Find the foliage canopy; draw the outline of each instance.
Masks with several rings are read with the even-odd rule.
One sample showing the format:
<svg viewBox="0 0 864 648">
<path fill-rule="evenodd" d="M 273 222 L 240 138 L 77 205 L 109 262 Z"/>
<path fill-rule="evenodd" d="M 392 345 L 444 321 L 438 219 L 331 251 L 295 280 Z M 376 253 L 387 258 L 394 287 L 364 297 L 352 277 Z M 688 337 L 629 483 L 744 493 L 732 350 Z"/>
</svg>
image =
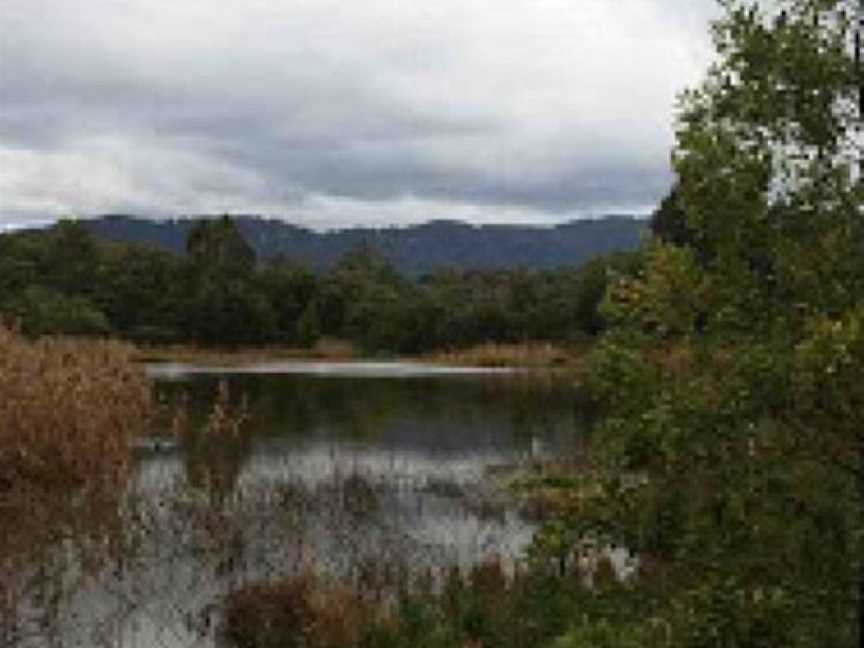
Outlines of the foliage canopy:
<svg viewBox="0 0 864 648">
<path fill-rule="evenodd" d="M 861 81 L 851 48 L 857 5 L 849 0 L 785 0 L 769 5 L 723 0 L 724 15 L 712 29 L 719 59 L 702 86 L 682 96 L 674 162 L 678 182 L 665 212 L 674 216 L 647 247 L 644 271 L 611 287 L 603 308 L 612 326 L 592 361 L 593 390 L 609 411 L 601 432 L 609 478 L 591 516 L 573 516 L 571 525 L 625 542 L 642 557 L 640 583 L 649 597 L 650 613 L 641 625 L 645 641 L 657 646 L 858 646 L 864 494 L 864 243 L 863 182 L 857 164 L 862 152 L 858 98 Z"/>
</svg>

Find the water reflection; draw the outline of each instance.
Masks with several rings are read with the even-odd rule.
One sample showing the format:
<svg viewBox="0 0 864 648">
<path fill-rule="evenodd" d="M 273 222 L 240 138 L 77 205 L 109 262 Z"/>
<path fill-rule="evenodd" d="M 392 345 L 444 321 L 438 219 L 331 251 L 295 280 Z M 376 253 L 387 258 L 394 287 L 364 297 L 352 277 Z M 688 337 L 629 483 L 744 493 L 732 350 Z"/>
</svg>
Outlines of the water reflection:
<svg viewBox="0 0 864 648">
<path fill-rule="evenodd" d="M 172 366 L 151 369 L 166 416 L 152 439 L 142 442 L 128 508 L 127 560 L 80 589 L 63 617 L 65 645 L 179 648 L 213 645 L 214 620 L 224 594 L 246 583 L 299 573 L 311 565 L 344 578 L 368 578 L 369 565 L 416 568 L 473 563 L 490 555 L 517 556 L 530 540 L 535 525 L 510 507 L 490 504 L 486 471 L 491 467 L 578 454 L 583 432 L 590 422 L 571 384 L 539 381 L 501 372 L 428 370 L 418 365 L 311 365 L 309 374 L 292 365 L 262 365 L 237 372 Z M 233 406 L 244 404 L 250 418 L 244 435 L 212 436 L 202 431 L 221 381 L 226 381 Z M 178 440 L 168 434 L 177 411 L 186 416 L 188 433 Z"/>
<path fill-rule="evenodd" d="M 228 380 L 234 400 L 244 399 L 249 413 L 248 434 L 241 439 L 215 440 L 193 434 L 183 451 L 187 479 L 191 485 L 216 484 L 225 492 L 242 480 L 251 481 L 261 478 L 298 477 L 309 483 L 358 472 L 399 485 L 421 485 L 431 480 L 457 482 L 476 481 L 487 466 L 571 455 L 578 452 L 582 431 L 589 423 L 571 384 L 545 383 L 470 372 L 426 374 L 393 371 L 391 378 L 371 377 L 366 369 L 354 377 L 320 371 L 302 375 L 294 371 L 283 375 L 250 369 L 236 374 L 219 371 L 172 373 L 174 380 L 159 383 L 160 398 L 169 412 L 181 406 L 188 414 L 192 430 L 201 429 L 221 380 Z M 167 459 L 165 450 L 149 454 L 143 463 L 160 463 Z"/>
</svg>

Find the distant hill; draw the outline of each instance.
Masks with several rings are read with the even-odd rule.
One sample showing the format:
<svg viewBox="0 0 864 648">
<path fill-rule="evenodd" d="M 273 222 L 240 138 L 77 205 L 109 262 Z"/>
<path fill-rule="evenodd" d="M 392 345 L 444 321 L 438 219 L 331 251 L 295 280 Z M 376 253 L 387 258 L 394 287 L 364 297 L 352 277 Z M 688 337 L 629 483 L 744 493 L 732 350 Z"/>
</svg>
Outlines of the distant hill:
<svg viewBox="0 0 864 648">
<path fill-rule="evenodd" d="M 251 216 L 235 216 L 235 221 L 243 234 L 254 247 L 259 259 L 265 260 L 280 256 L 304 262 L 317 271 L 329 268 L 346 252 L 365 244 L 372 246 L 388 257 L 401 272 L 414 275 L 422 274 L 438 268 L 489 269 L 510 267 L 549 268 L 580 265 L 594 256 L 613 251 L 635 249 L 647 225 L 644 220 L 626 216 L 608 216 L 598 219 L 574 221 L 551 227 L 512 225 L 473 225 L 462 222 L 439 220 L 409 227 L 355 228 L 319 233 L 280 221 Z M 108 215 L 83 222 L 89 230 L 100 237 L 117 241 L 149 244 L 183 254 L 188 232 L 194 221 L 187 219 L 156 221 L 124 215 Z"/>
</svg>

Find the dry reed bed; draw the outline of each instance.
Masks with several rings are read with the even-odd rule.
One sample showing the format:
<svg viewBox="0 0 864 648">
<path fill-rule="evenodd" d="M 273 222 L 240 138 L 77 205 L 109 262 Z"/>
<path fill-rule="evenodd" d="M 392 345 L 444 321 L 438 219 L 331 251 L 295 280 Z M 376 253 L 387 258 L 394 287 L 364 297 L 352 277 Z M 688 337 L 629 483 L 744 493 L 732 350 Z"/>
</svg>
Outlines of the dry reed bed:
<svg viewBox="0 0 864 648">
<path fill-rule="evenodd" d="M 0 325 L 0 522 L 0 555 L 9 560 L 20 559 L 44 542 L 67 536 L 63 525 L 97 525 L 99 519 L 88 514 L 106 510 L 107 505 L 118 500 L 131 469 L 131 440 L 146 424 L 151 411 L 151 387 L 142 370 L 131 361 L 130 348 L 113 342 L 49 339 L 31 341 Z"/>
<path fill-rule="evenodd" d="M 182 362 L 204 366 L 237 366 L 277 360 L 322 360 L 343 361 L 354 360 L 359 357 L 359 352 L 349 341 L 332 338 L 321 338 L 310 348 L 265 345 L 260 346 L 229 348 L 218 348 L 189 345 L 142 345 L 135 348 L 134 359 L 139 362 Z"/>
<path fill-rule="evenodd" d="M 438 364 L 464 365 L 495 368 L 513 367 L 530 368 L 554 368 L 578 370 L 582 368 L 583 353 L 573 348 L 567 348 L 544 342 L 528 342 L 516 344 L 487 343 L 464 349 L 425 354 L 421 360 Z"/>
</svg>

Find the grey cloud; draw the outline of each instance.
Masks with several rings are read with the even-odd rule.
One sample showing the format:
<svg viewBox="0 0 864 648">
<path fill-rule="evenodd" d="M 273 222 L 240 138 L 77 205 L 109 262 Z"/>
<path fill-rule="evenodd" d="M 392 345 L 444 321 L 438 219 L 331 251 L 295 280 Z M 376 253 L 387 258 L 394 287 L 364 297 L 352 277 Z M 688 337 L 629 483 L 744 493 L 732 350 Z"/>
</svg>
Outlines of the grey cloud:
<svg viewBox="0 0 864 648">
<path fill-rule="evenodd" d="M 601 51 L 578 50 L 572 56 L 545 41 L 560 38 L 553 1 L 542 5 L 528 0 L 506 5 L 480 0 L 470 10 L 454 0 L 416 11 L 373 0 L 354 3 L 339 16 L 343 3 L 250 1 L 248 12 L 231 3 L 211 3 L 210 11 L 192 0 L 70 3 L 59 0 L 6 0 L 10 10 L 0 29 L 0 149 L 12 166 L 0 172 L 0 219 L 45 218 L 44 210 L 191 212 L 214 205 L 289 214 L 302 204 L 305 218 L 314 219 L 310 205 L 341 205 L 360 222 L 377 203 L 395 219 L 417 217 L 398 210 L 428 203 L 433 211 L 451 205 L 475 206 L 494 219 L 494 213 L 540 218 L 598 211 L 612 205 L 646 206 L 656 201 L 668 185 L 672 87 L 692 81 L 703 61 L 685 59 L 705 50 L 705 35 L 690 33 L 710 16 L 709 3 L 691 0 L 642 0 L 626 4 L 641 13 L 622 27 L 601 3 L 586 3 L 611 37 Z M 636 33 L 642 47 L 667 48 L 649 55 L 671 68 L 655 65 L 635 74 L 620 51 Z M 572 3 L 560 2 L 562 21 L 574 11 Z"/>
</svg>

